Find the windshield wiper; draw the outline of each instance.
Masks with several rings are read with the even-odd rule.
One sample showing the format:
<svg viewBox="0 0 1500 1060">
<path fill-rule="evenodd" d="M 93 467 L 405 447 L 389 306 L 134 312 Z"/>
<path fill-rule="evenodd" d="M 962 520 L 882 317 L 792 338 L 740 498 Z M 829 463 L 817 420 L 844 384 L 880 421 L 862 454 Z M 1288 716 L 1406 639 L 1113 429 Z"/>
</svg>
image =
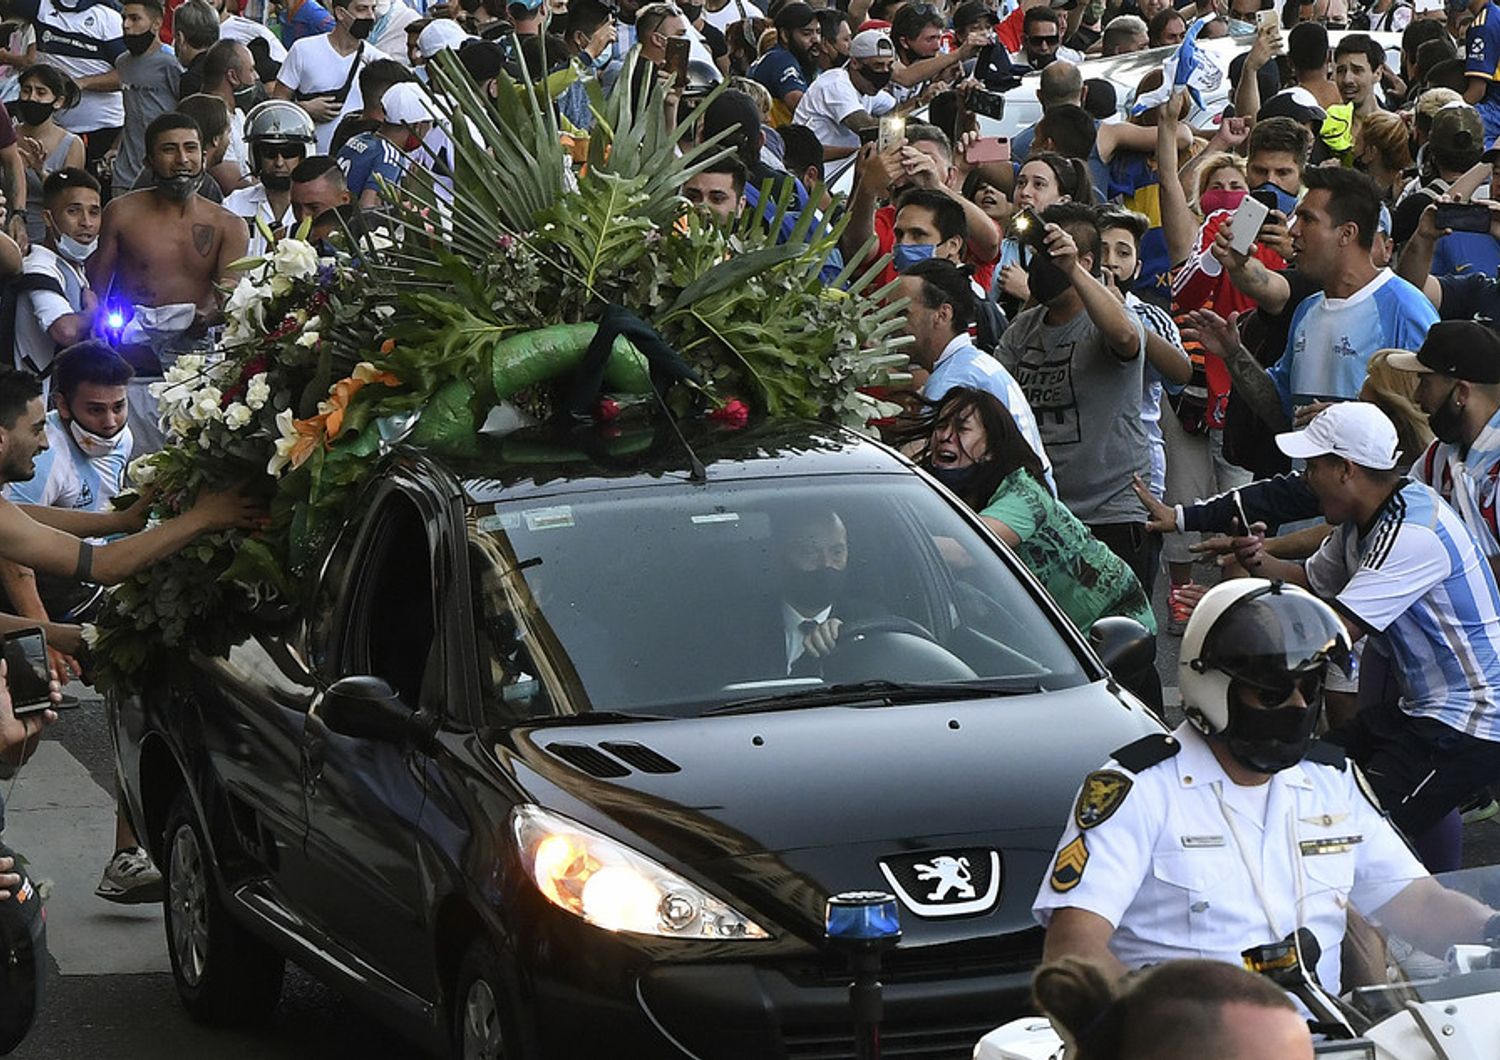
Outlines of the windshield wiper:
<svg viewBox="0 0 1500 1060">
<path fill-rule="evenodd" d="M 703 711 L 704 716 L 863 703 L 887 705 L 1033 694 L 1043 691 L 1039 683 L 1031 679 L 988 680 L 981 683 L 907 682 L 884 680 L 839 683 L 732 701 Z"/>
<path fill-rule="evenodd" d="M 526 719 L 522 724 L 531 727 L 547 727 L 555 725 L 574 725 L 607 724 L 642 721 L 670 720 L 668 715 L 630 712 L 590 710 L 579 714 L 561 715 L 550 715 Z"/>
</svg>

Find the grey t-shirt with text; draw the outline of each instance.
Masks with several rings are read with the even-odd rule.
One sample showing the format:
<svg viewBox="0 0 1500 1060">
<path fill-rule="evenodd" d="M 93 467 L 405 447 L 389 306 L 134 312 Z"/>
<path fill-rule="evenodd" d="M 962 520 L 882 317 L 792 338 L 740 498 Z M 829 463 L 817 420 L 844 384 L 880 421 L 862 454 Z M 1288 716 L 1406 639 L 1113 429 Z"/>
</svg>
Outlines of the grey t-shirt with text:
<svg viewBox="0 0 1500 1060">
<path fill-rule="evenodd" d="M 1023 311 L 1005 331 L 994 354 L 1016 378 L 1033 411 L 1046 450 L 1052 462 L 1059 499 L 1085 524 L 1144 522 L 1145 511 L 1131 489 L 1132 474 L 1150 475 L 1150 444 L 1140 417 L 1143 386 L 1144 340 L 1141 324 L 1134 314 L 1127 314 L 1143 343 L 1133 360 L 1123 361 L 1109 349 L 1107 341 L 1084 310 L 1059 327 L 1044 324 L 1045 305 Z"/>
<path fill-rule="evenodd" d="M 121 81 L 125 112 L 124 124 L 113 172 L 113 186 L 120 193 L 133 187 L 145 165 L 145 130 L 158 116 L 176 109 L 182 68 L 175 56 L 160 46 L 139 56 L 125 52 L 116 58 L 115 65 Z"/>
</svg>

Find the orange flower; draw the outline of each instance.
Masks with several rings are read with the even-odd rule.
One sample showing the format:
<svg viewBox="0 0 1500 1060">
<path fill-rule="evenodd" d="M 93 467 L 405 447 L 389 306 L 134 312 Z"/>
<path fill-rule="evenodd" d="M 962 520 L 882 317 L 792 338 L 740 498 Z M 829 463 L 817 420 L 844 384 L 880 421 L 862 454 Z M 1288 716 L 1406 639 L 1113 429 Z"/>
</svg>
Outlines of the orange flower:
<svg viewBox="0 0 1500 1060">
<path fill-rule="evenodd" d="M 280 435 L 275 444 L 275 451 L 267 466 L 267 473 L 278 477 L 286 468 L 296 469 L 308 460 L 320 443 L 326 444 L 325 427 L 325 417 L 320 415 L 304 420 L 295 420 L 290 409 L 286 409 L 277 414 L 276 421 Z"/>
<path fill-rule="evenodd" d="M 396 347 L 396 340 L 393 338 L 388 338 L 380 345 L 379 352 L 383 355 L 388 355 L 392 353 Z"/>
<path fill-rule="evenodd" d="M 400 379 L 389 372 L 377 371 L 371 362 L 358 362 L 352 375 L 336 382 L 330 389 L 328 400 L 320 403 L 319 411 L 323 418 L 329 443 L 338 438 L 342 430 L 344 416 L 355 395 L 368 383 L 378 383 L 390 387 L 400 386 Z"/>
</svg>

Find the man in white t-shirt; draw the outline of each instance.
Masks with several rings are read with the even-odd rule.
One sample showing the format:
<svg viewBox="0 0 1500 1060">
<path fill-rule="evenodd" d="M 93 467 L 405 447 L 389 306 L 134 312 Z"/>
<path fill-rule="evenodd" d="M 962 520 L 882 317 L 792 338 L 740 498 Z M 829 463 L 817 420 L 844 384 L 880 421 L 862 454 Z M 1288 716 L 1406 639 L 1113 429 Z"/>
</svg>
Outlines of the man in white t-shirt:
<svg viewBox="0 0 1500 1060">
<path fill-rule="evenodd" d="M 271 90 L 274 97 L 294 101 L 305 110 L 315 123 L 319 153 L 328 153 L 331 139 L 339 117 L 362 109 L 358 83 L 358 72 L 366 63 L 385 56 L 366 41 L 375 26 L 375 0 L 333 0 L 332 12 L 336 21 L 335 28 L 328 34 L 303 38 L 292 45 Z"/>
<path fill-rule="evenodd" d="M 215 96 L 224 102 L 230 113 L 229 145 L 225 153 L 224 161 L 232 164 L 238 171 L 238 179 L 242 182 L 253 174 L 244 132 L 246 115 L 269 96 L 259 78 L 252 54 L 243 42 L 227 39 L 218 42 L 208 52 L 202 67 L 202 92 Z"/>
<path fill-rule="evenodd" d="M 890 82 L 895 63 L 895 49 L 885 30 L 871 29 L 860 33 L 851 41 L 849 62 L 845 67 L 828 71 L 818 77 L 801 97 L 795 113 L 795 122 L 811 129 L 823 145 L 825 162 L 855 154 L 859 147 L 861 131 L 877 127 L 879 116 L 895 108 L 895 100 L 885 89 Z"/>
<path fill-rule="evenodd" d="M 46 239 L 32 244 L 23 262 L 23 276 L 15 282 L 18 288 L 14 334 L 14 365 L 42 377 L 44 402 L 54 356 L 60 350 L 89 336 L 96 302 L 82 265 L 97 245 L 102 216 L 100 184 L 84 170 L 65 168 L 49 176 L 43 186 L 43 216 L 47 225 Z"/>
<path fill-rule="evenodd" d="M 86 164 L 91 167 L 114 145 L 124 124 L 124 106 L 119 75 L 113 61 L 125 52 L 122 15 L 105 0 L 84 0 L 74 5 L 55 0 L 17 0 L 8 6 L 8 14 L 32 19 L 37 29 L 37 61 L 56 67 L 66 74 L 82 89 L 79 104 L 57 113 L 57 123 L 76 134 L 88 134 Z"/>
</svg>

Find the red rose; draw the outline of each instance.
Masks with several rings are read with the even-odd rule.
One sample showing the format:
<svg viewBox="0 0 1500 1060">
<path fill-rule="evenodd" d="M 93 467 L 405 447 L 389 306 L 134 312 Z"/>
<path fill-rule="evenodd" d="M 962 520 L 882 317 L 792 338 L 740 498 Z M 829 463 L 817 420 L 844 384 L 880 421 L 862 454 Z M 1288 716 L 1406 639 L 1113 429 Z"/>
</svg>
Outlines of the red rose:
<svg viewBox="0 0 1500 1060">
<path fill-rule="evenodd" d="M 596 404 L 593 414 L 594 420 L 599 423 L 608 423 L 618 419 L 621 413 L 621 407 L 615 400 L 605 397 L 601 397 Z"/>
<path fill-rule="evenodd" d="M 708 418 L 732 430 L 742 429 L 748 424 L 750 413 L 749 407 L 742 401 L 738 399 L 730 399 L 721 407 L 709 413 Z"/>
</svg>

